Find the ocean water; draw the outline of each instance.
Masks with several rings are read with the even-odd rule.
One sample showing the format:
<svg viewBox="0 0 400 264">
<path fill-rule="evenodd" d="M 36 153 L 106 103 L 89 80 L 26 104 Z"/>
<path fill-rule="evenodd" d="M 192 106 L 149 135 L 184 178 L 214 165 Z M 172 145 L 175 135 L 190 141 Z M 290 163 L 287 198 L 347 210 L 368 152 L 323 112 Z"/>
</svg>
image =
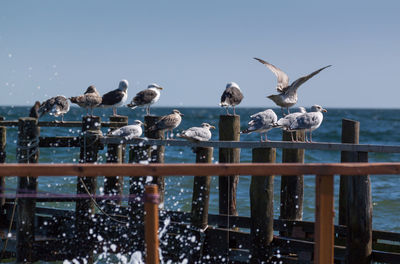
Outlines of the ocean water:
<svg viewBox="0 0 400 264">
<path fill-rule="evenodd" d="M 341 134 L 341 119 L 346 118 L 360 121 L 360 143 L 390 145 L 400 145 L 400 110 L 382 109 L 328 109 L 321 127 L 313 133 L 313 140 L 319 142 L 340 142 Z M 397 175 L 371 175 L 373 203 L 373 229 L 400 232 L 400 191 L 399 193 L 400 180 Z M 166 183 L 165 208 L 171 210 L 190 211 L 193 177 L 166 177 Z M 219 108 L 177 108 L 185 115 L 181 124 L 175 132 L 207 122 L 217 127 L 213 132 L 212 140 L 218 140 L 218 124 L 219 115 L 224 114 L 226 110 Z M 79 158 L 79 148 L 45 148 L 40 150 L 40 163 L 77 163 Z M 73 194 L 76 190 L 76 177 L 67 177 L 63 178 L 39 177 L 39 190 L 48 192 Z M 250 208 L 249 192 L 250 182 L 250 176 L 240 176 L 237 198 L 238 215 L 248 216 Z M 314 221 L 314 186 L 315 176 L 306 175 L 304 181 L 304 210 L 303 219 Z M 166 147 L 165 163 L 190 163 L 195 161 L 195 155 L 190 148 L 180 147 Z M 340 162 L 340 152 L 307 150 L 305 156 L 305 163 L 326 162 Z M 7 163 L 16 162 L 16 152 L 17 128 L 9 128 L 7 132 Z M 8 120 L 14 120 L 29 114 L 29 107 L 10 107 L 2 106 L 0 110 L 0 116 L 4 116 Z M 79 135 L 79 128 L 41 128 L 41 136 L 58 136 Z M 400 154 L 369 153 L 369 162 L 400 162 Z M 218 213 L 218 179 L 213 176 L 210 201 L 210 213 Z M 125 107 L 117 110 L 119 114 L 129 116 L 130 122 L 136 119 L 143 120 L 145 113 L 143 109 L 131 110 Z M 250 115 L 263 110 L 262 108 L 238 108 L 237 112 L 241 117 L 241 127 L 245 128 Z M 77 108 L 71 108 L 70 112 L 65 116 L 65 120 L 80 120 L 87 111 Z M 275 177 L 275 216 L 279 217 L 280 177 Z M 95 109 L 95 115 L 100 115 L 103 121 L 107 121 L 108 117 L 112 114 L 111 109 Z M 241 162 L 251 162 L 251 149 L 241 149 Z M 278 128 L 269 132 L 268 136 L 270 140 L 281 140 L 281 132 Z M 151 108 L 152 114 L 159 115 L 167 114 L 174 108 Z M 240 136 L 243 141 L 259 141 L 259 134 L 251 134 Z M 63 208 L 74 208 L 73 204 L 59 203 L 47 203 L 42 205 Z M 339 176 L 335 176 L 335 200 L 337 209 Z M 16 178 L 7 178 L 7 188 L 16 188 Z M 99 163 L 105 163 L 105 149 L 100 152 Z M 99 191 L 102 192 L 103 180 L 101 176 L 98 181 Z M 281 150 L 277 149 L 277 162 L 281 162 Z M 218 162 L 218 151 L 217 148 L 214 152 L 214 162 Z M 128 193 L 128 179 L 126 179 L 124 192 Z M 52 116 L 45 116 L 42 120 L 53 120 Z M 274 109 L 278 116 L 282 115 L 280 109 Z"/>
</svg>

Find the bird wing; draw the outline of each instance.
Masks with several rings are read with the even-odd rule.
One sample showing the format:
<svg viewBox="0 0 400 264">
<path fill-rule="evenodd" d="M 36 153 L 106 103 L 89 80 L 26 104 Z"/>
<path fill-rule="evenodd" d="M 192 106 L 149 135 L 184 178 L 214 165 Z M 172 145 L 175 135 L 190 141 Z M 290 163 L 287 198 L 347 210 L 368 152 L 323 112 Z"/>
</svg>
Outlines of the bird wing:
<svg viewBox="0 0 400 264">
<path fill-rule="evenodd" d="M 154 90 L 148 89 L 141 91 L 138 93 L 136 95 L 132 100 L 133 103 L 138 106 L 148 104 L 157 96 L 157 94 Z"/>
<path fill-rule="evenodd" d="M 179 115 L 171 114 L 165 116 L 156 123 L 156 129 L 160 130 L 174 128 L 180 124 L 181 120 L 180 116 Z"/>
<path fill-rule="evenodd" d="M 277 67 L 263 60 L 258 58 L 253 58 L 255 59 L 261 63 L 267 66 L 277 77 L 277 91 L 279 92 L 283 92 L 283 91 L 289 84 L 289 78 L 287 74 Z"/>
<path fill-rule="evenodd" d="M 308 75 L 301 77 L 296 80 L 289 86 L 282 90 L 282 92 L 286 93 L 290 91 L 294 91 L 298 89 L 299 85 L 300 86 L 308 80 L 326 68 L 330 67 L 332 65 L 328 65 L 315 71 Z"/>
<path fill-rule="evenodd" d="M 115 130 L 109 133 L 109 134 L 114 136 L 129 137 L 138 137 L 141 135 L 142 131 L 142 130 L 139 126 L 135 125 L 128 125 Z"/>
<path fill-rule="evenodd" d="M 313 112 L 309 113 L 306 113 L 297 117 L 290 125 L 289 129 L 292 130 L 306 129 L 310 129 L 314 126 L 318 125 L 320 122 L 320 120 L 319 115 Z"/>
<path fill-rule="evenodd" d="M 223 93 L 221 97 L 221 103 L 227 102 L 229 106 L 230 105 L 237 105 L 241 102 L 244 97 L 242 93 L 238 88 L 234 87 L 229 87 L 231 88 L 227 88 Z"/>
<path fill-rule="evenodd" d="M 118 103 L 122 100 L 124 96 L 124 92 L 118 89 L 111 91 L 107 93 L 102 96 L 102 105 L 113 105 Z"/>
<path fill-rule="evenodd" d="M 251 120 L 249 123 L 248 131 L 254 131 L 262 129 L 266 129 L 270 128 L 274 125 L 273 124 L 277 122 L 277 118 L 276 114 L 272 111 L 265 111 L 257 113 L 251 116 Z"/>
<path fill-rule="evenodd" d="M 192 139 L 198 141 L 207 141 L 211 138 L 211 134 L 209 130 L 204 128 L 198 127 L 193 127 L 186 130 L 181 133 L 181 136 L 188 139 Z"/>
</svg>

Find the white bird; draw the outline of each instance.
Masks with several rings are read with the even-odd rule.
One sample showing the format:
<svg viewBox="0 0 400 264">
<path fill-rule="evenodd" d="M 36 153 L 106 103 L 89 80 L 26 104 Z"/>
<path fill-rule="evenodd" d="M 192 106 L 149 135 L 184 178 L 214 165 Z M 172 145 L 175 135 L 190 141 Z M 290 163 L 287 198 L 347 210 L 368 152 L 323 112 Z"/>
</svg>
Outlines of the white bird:
<svg viewBox="0 0 400 264">
<path fill-rule="evenodd" d="M 203 123 L 202 122 L 201 127 L 192 127 L 188 129 L 183 131 L 180 133 L 180 137 L 184 138 L 190 141 L 207 141 L 211 139 L 212 135 L 210 129 L 215 129 L 215 127 L 207 123 Z"/>
<path fill-rule="evenodd" d="M 87 89 L 83 95 L 78 96 L 69 98 L 71 102 L 76 104 L 81 107 L 86 109 L 88 115 L 88 111 L 90 108 L 91 112 L 91 116 L 93 116 L 93 108 L 94 108 L 98 106 L 102 103 L 102 98 L 95 87 L 96 86 L 90 85 Z"/>
<path fill-rule="evenodd" d="M 296 117 L 296 118 L 290 125 L 288 130 L 293 131 L 301 130 L 305 130 L 305 141 L 311 143 L 312 141 L 312 133 L 315 129 L 319 128 L 323 120 L 323 116 L 322 112 L 327 112 L 327 110 L 318 105 L 314 105 L 311 109 L 311 112 L 305 113 Z M 307 131 L 309 132 L 310 136 L 310 141 L 307 140 Z"/>
<path fill-rule="evenodd" d="M 119 82 L 119 86 L 118 88 L 103 95 L 102 100 L 102 102 L 100 106 L 105 108 L 110 107 L 114 108 L 113 109 L 113 115 L 116 116 L 117 114 L 116 107 L 118 107 L 124 105 L 128 97 L 128 91 L 127 93 L 128 85 L 128 81 L 126 80 L 122 80 Z"/>
<path fill-rule="evenodd" d="M 265 136 L 265 141 L 268 141 L 267 134 L 267 132 L 273 128 L 277 121 L 277 116 L 273 110 L 271 109 L 267 109 L 267 110 L 260 112 L 257 113 L 250 116 L 251 120 L 248 123 L 248 128 L 240 132 L 242 133 L 249 134 L 253 132 L 257 132 L 260 133 L 260 140 L 262 143 L 263 139 L 262 134 L 266 135 Z"/>
<path fill-rule="evenodd" d="M 289 86 L 289 78 L 287 74 L 280 69 L 273 65 L 263 60 L 258 58 L 253 58 L 255 59 L 268 67 L 277 77 L 277 81 L 278 83 L 276 88 L 279 94 L 267 96 L 267 98 L 271 99 L 274 103 L 282 108 L 282 114 L 283 112 L 283 108 L 286 108 L 289 114 L 289 108 L 297 103 L 298 99 L 297 90 L 301 85 L 314 76 L 324 69 L 330 67 L 331 65 L 326 66 L 319 69 L 315 71 L 308 75 L 299 78 L 291 84 Z"/>
<path fill-rule="evenodd" d="M 157 84 L 153 83 L 149 85 L 148 85 L 147 89 L 143 90 L 136 94 L 136 96 L 132 99 L 131 103 L 126 106 L 131 107 L 129 108 L 134 109 L 139 106 L 145 106 L 146 108 L 146 114 L 150 116 L 150 106 L 158 101 L 160 97 L 160 92 L 163 88 Z"/>
<path fill-rule="evenodd" d="M 297 117 L 305 113 L 306 113 L 306 109 L 303 107 L 299 107 L 299 112 L 292 113 L 287 115 L 282 118 L 279 119 L 273 127 L 282 128 L 282 130 L 285 130 L 290 132 L 289 128 L 291 124 L 295 121 Z M 292 132 L 291 135 L 292 141 L 294 141 Z"/>
<path fill-rule="evenodd" d="M 157 122 L 152 126 L 148 129 L 151 130 L 160 130 L 164 133 L 166 130 L 167 132 L 167 139 L 169 138 L 168 131 L 170 132 L 170 136 L 172 134 L 172 130 L 177 127 L 178 127 L 182 120 L 181 116 L 183 116 L 183 115 L 179 110 L 175 109 L 174 109 L 171 114 L 164 116 Z"/>
<path fill-rule="evenodd" d="M 229 106 L 233 107 L 233 112 L 235 116 L 235 106 L 239 104 L 242 100 L 244 96 L 243 95 L 237 83 L 233 82 L 229 82 L 226 86 L 226 88 L 221 97 L 220 107 L 225 107 L 227 112 L 227 115 L 229 115 L 228 108 Z"/>
<path fill-rule="evenodd" d="M 61 123 L 62 121 L 63 123 L 63 118 L 66 113 L 70 110 L 70 105 L 68 99 L 64 96 L 58 95 L 60 96 L 53 97 L 47 100 L 41 104 L 39 109 L 38 110 L 39 117 L 43 116 L 44 114 L 48 113 L 57 117 L 61 115 L 62 119 Z"/>
<path fill-rule="evenodd" d="M 129 125 L 121 127 L 108 133 L 109 136 L 116 136 L 123 137 L 128 140 L 134 138 L 139 137 L 141 136 L 143 131 L 142 128 L 143 123 L 139 120 L 135 120 L 132 125 Z"/>
</svg>

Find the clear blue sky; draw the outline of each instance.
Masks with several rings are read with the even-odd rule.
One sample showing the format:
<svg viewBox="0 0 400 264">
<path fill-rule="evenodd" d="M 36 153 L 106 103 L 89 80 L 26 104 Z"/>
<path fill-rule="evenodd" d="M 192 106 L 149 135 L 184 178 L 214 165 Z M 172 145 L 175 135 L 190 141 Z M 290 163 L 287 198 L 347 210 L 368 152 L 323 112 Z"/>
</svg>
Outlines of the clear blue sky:
<svg viewBox="0 0 400 264">
<path fill-rule="evenodd" d="M 300 87 L 298 106 L 309 106 L 317 103 L 326 107 L 399 107 L 400 88 L 398 82 L 400 74 L 400 1 L 182 1 L 86 1 L 20 1 L 2 0 L 0 4 L 0 105 L 25 105 L 60 94 L 71 96 L 82 94 L 89 85 L 95 85 L 101 94 L 116 88 L 120 79 L 127 79 L 129 83 L 129 100 L 152 81 L 164 86 L 158 106 L 218 106 L 219 100 L 227 82 L 234 81 L 239 84 L 245 96 L 241 106 L 254 106 L 271 107 L 275 104 L 264 96 L 275 93 L 276 78 L 268 69 L 251 58 L 259 56 L 286 71 L 292 81 L 321 67 L 329 64 L 333 65 Z"/>
</svg>

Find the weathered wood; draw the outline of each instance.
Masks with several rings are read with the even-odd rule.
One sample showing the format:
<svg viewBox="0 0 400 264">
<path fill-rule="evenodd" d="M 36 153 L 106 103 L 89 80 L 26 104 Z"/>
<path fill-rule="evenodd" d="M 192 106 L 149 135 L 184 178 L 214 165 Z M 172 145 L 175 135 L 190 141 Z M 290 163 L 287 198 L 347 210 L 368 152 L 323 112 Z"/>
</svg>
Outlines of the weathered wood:
<svg viewBox="0 0 400 264">
<path fill-rule="evenodd" d="M 58 121 L 39 121 L 38 124 L 39 127 L 81 127 L 83 122 L 79 121 L 66 121 L 62 122 Z M 0 126 L 13 127 L 19 126 L 18 125 L 18 121 L 16 120 L 9 120 L 5 121 L 0 121 Z M 102 122 L 100 127 L 120 127 L 124 126 L 124 123 L 112 122 Z"/>
<path fill-rule="evenodd" d="M 194 176 L 193 191 L 191 212 L 191 221 L 192 225 L 198 228 L 203 229 L 207 228 L 208 222 L 208 212 L 209 206 L 210 190 L 211 176 Z M 196 154 L 196 163 L 212 163 L 213 152 L 213 148 L 198 148 L 195 150 Z"/>
<path fill-rule="evenodd" d="M 17 238 L 16 261 L 19 263 L 33 262 L 33 256 L 35 237 L 35 211 L 36 203 L 35 199 L 21 198 L 16 200 L 17 204 Z M 38 143 L 39 129 L 37 125 L 37 118 L 20 118 L 18 128 L 18 138 L 17 157 L 18 163 L 37 163 L 39 155 L 38 148 Z M 37 179 L 33 177 L 20 177 L 18 180 L 18 188 L 17 193 L 36 193 L 37 189 Z"/>
<path fill-rule="evenodd" d="M 145 129 L 145 137 L 152 139 L 159 139 L 164 140 L 164 132 L 155 130 L 150 130 L 151 127 L 159 121 L 163 117 L 159 116 L 148 116 L 150 115 L 144 117 Z M 150 163 L 164 163 L 164 158 L 165 146 L 152 146 L 149 144 L 145 144 L 150 146 L 148 152 L 149 150 Z M 158 190 L 160 198 L 160 203 L 162 209 L 164 202 L 165 184 L 165 180 L 164 176 L 153 176 L 153 183 L 158 185 Z"/>
<path fill-rule="evenodd" d="M 229 164 L 200 164 L 180 163 L 176 164 L 172 163 L 166 164 L 31 164 L 24 166 L 17 164 L 0 164 L 0 176 L 17 176 L 21 177 L 28 176 L 32 177 L 45 176 L 51 176 L 55 177 L 66 176 L 83 176 L 87 177 L 108 176 L 115 176 L 122 175 L 136 177 L 145 175 L 166 176 L 189 176 L 220 175 L 224 176 L 233 174 L 258 176 L 273 175 L 314 174 L 345 175 L 381 174 L 390 175 L 400 175 L 400 163 L 395 162 L 391 163 L 325 163 L 321 164 L 317 163 L 297 164 L 271 164 L 251 163 Z"/>
<path fill-rule="evenodd" d="M 270 141 L 266 142 L 252 141 L 209 141 L 193 142 L 181 140 L 175 140 L 171 139 L 165 140 L 159 140 L 143 138 L 136 138 L 128 140 L 112 137 L 105 137 L 100 140 L 104 144 L 108 144 L 112 143 L 119 144 L 121 141 L 126 144 L 137 144 L 142 143 L 150 145 L 169 146 L 203 147 L 226 148 L 275 148 L 298 149 L 334 151 L 357 151 L 366 152 L 389 153 L 400 153 L 400 146 L 379 145 L 367 144 L 348 144 L 338 143 L 316 142 L 311 143 L 299 142 Z"/>
<path fill-rule="evenodd" d="M 315 202 L 316 206 L 315 215 L 315 240 L 314 263 L 318 264 L 333 263 L 334 259 L 334 189 L 334 175 L 316 175 L 316 189 Z M 356 262 L 351 262 L 349 263 L 358 263 Z"/>
<path fill-rule="evenodd" d="M 347 119 L 342 119 L 342 135 L 341 142 L 344 143 L 359 144 L 359 140 L 360 122 Z M 339 202 L 339 225 L 347 225 L 346 214 L 347 216 L 347 194 L 348 186 L 350 179 L 344 175 L 340 177 Z M 358 162 L 358 156 L 357 152 L 341 151 L 341 162 Z"/>
<path fill-rule="evenodd" d="M 39 137 L 39 148 L 56 147 L 80 147 L 80 139 L 79 137 L 65 136 L 59 136 L 55 137 Z"/>
<path fill-rule="evenodd" d="M 251 226 L 250 230 L 251 240 L 251 263 L 259 263 L 263 261 L 267 262 L 273 253 L 269 247 L 273 239 L 274 209 L 273 205 L 274 195 L 274 190 L 273 185 L 274 179 L 274 175 L 267 175 L 263 177 L 251 177 L 250 192 L 250 200 Z M 257 148 L 252 150 L 252 161 L 258 163 L 262 162 L 271 163 L 276 163 L 276 149 Z"/>
<path fill-rule="evenodd" d="M 156 264 L 159 263 L 159 256 L 158 249 L 159 251 L 158 228 L 159 224 L 158 207 L 159 200 L 158 191 L 158 186 L 154 184 L 145 186 L 145 206 L 144 204 L 145 210 L 145 232 L 146 254 L 146 263 Z"/>
<path fill-rule="evenodd" d="M 85 200 L 80 200 L 76 202 L 75 217 L 76 236 L 84 241 L 78 248 L 80 258 L 85 258 L 89 263 L 93 263 L 93 249 L 91 241 L 93 241 L 93 236 L 90 235 L 90 231 L 93 227 L 93 215 L 95 211 L 95 207 L 94 202 L 90 199 Z M 101 122 L 100 117 L 94 116 L 85 116 L 82 120 L 82 133 L 80 151 L 80 158 L 79 163 L 96 163 L 98 156 L 99 138 L 101 134 L 100 127 Z M 77 194 L 96 194 L 97 182 L 96 177 L 88 177 L 84 176 L 79 176 L 77 180 Z"/>
<path fill-rule="evenodd" d="M 371 263 L 372 259 L 372 203 L 370 179 L 369 175 L 348 176 L 347 205 L 347 212 L 348 230 L 347 228 L 346 259 L 347 263 L 358 263 L 362 264 Z M 368 153 L 363 152 L 359 152 L 357 159 L 361 162 L 368 162 Z"/>
<path fill-rule="evenodd" d="M 303 213 L 303 196 L 304 182 L 303 175 L 299 174 L 294 175 L 289 177 L 283 177 L 281 180 L 281 190 L 280 194 L 281 199 L 280 208 L 280 219 L 295 220 L 301 220 Z M 304 149 L 282 149 L 282 163 L 304 163 Z M 300 141 L 304 141 L 305 136 L 303 131 L 294 132 L 296 138 Z M 282 131 L 283 135 L 283 141 L 291 141 L 291 132 Z M 293 236 L 285 232 L 281 232 L 281 235 L 286 236 Z"/>
<path fill-rule="evenodd" d="M 224 177 L 219 177 L 219 214 L 237 215 L 236 202 L 236 194 L 237 186 L 239 179 L 239 175 L 231 175 Z M 219 124 L 219 141 L 240 141 L 240 116 L 236 115 L 220 115 Z M 240 148 L 219 148 L 219 163 L 240 163 Z"/>
<path fill-rule="evenodd" d="M 113 177 L 105 177 L 104 182 L 104 193 L 108 195 L 122 195 L 123 191 L 123 175 Z M 126 146 L 125 144 L 108 144 L 107 149 L 107 163 L 124 163 L 125 152 Z M 123 200 L 105 200 L 105 212 L 113 212 L 115 205 L 120 205 Z M 116 122 L 128 124 L 128 116 L 110 116 L 110 123 Z M 111 131 L 116 129 L 119 127 L 111 127 Z"/>
</svg>

